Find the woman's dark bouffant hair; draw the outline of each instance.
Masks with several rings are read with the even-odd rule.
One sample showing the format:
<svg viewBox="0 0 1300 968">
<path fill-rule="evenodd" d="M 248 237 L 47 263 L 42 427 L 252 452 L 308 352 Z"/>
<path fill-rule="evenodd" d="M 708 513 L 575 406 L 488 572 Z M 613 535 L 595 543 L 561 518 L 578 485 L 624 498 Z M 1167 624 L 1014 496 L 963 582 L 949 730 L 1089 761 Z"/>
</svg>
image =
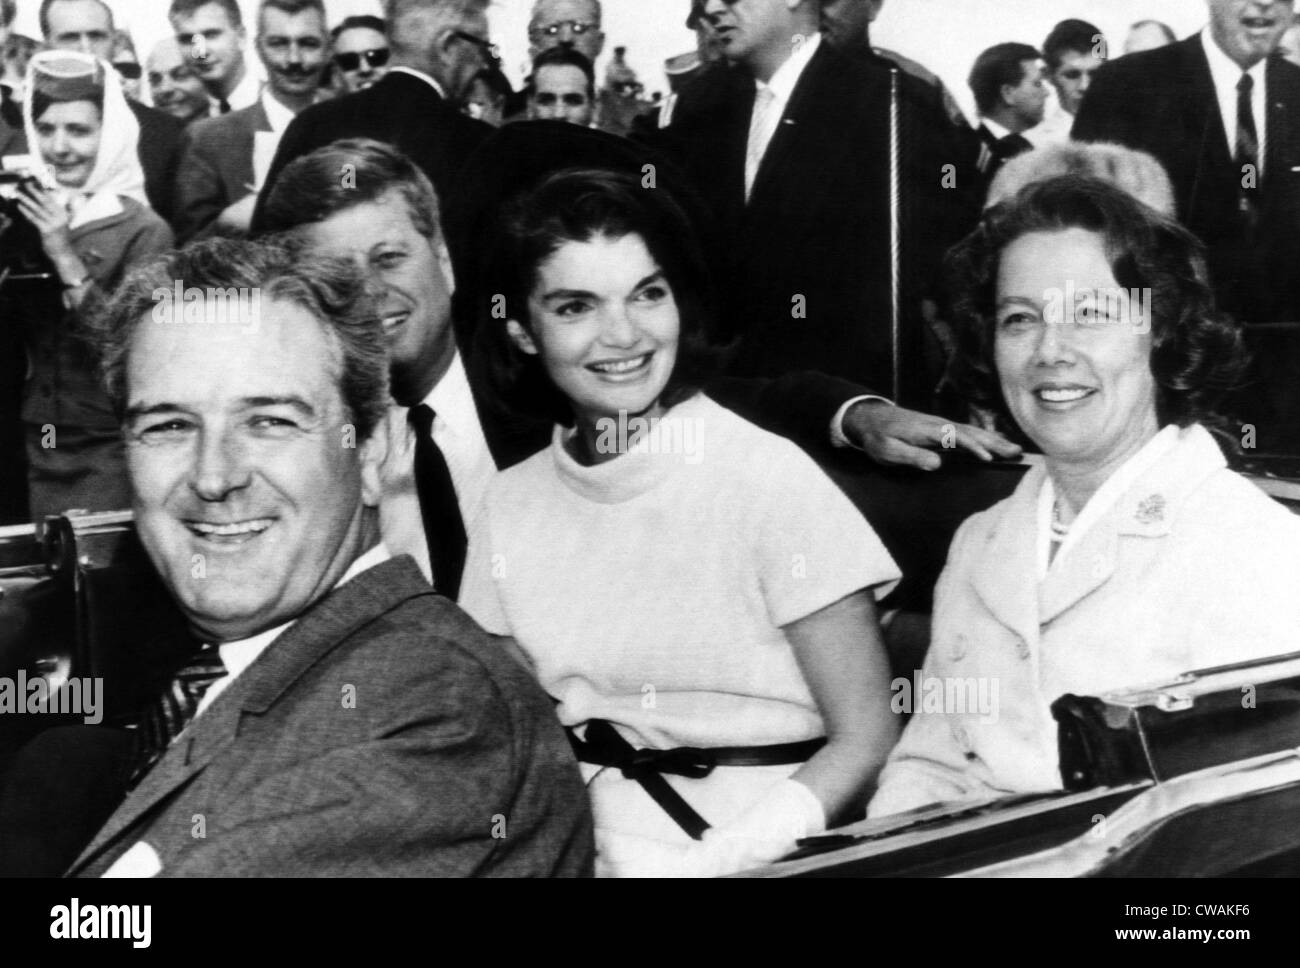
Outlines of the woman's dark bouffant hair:
<svg viewBox="0 0 1300 968">
<path fill-rule="evenodd" d="M 986 212 L 978 228 L 948 253 L 946 267 L 954 303 L 957 349 L 952 379 L 970 402 L 989 408 L 1010 420 L 994 364 L 995 302 L 1000 256 L 1008 245 L 1026 234 L 1079 228 L 1100 234 L 1118 287 L 1131 290 L 1151 289 L 1151 370 L 1157 387 L 1157 417 L 1161 427 L 1171 423 L 1184 427 L 1199 421 L 1214 427 L 1219 419 L 1214 409 L 1225 392 L 1237 385 L 1247 364 L 1241 329 L 1231 318 L 1218 312 L 1206 270 L 1202 243 L 1172 219 L 1160 214 L 1106 181 L 1079 175 L 1065 175 L 1033 184 Z"/>
<path fill-rule="evenodd" d="M 537 284 L 540 266 L 567 242 L 586 242 L 601 236 L 618 239 L 630 234 L 639 235 L 666 277 L 678 308 L 681 329 L 676 362 L 660 400 L 668 408 L 696 393 L 717 368 L 720 350 L 709 341 L 713 317 L 713 290 L 702 249 L 689 218 L 671 194 L 659 187 L 644 188 L 636 176 L 607 169 L 573 168 L 551 174 L 503 206 L 488 244 L 483 287 L 475 295 L 475 311 L 481 355 L 501 404 L 519 416 L 539 417 L 571 427 L 574 419 L 569 401 L 550 380 L 540 359 L 519 350 L 508 335 L 505 317 L 514 319 L 531 332 L 528 299 Z"/>
</svg>

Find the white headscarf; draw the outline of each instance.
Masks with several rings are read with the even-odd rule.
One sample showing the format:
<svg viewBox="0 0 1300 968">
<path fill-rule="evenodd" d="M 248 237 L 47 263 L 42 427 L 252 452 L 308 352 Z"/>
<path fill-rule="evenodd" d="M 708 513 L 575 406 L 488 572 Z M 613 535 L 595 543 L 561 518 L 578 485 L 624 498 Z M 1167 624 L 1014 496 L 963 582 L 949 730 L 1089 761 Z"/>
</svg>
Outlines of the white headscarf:
<svg viewBox="0 0 1300 968">
<path fill-rule="evenodd" d="M 116 70 L 108 63 L 83 52 L 53 50 L 36 53 L 29 63 L 23 102 L 23 113 L 35 173 L 46 186 L 61 191 L 72 216 L 70 228 L 119 213 L 123 209 L 118 197 L 127 197 L 147 206 L 143 171 L 138 157 L 139 125 L 125 98 Z M 49 78 L 91 78 L 103 88 L 102 129 L 100 146 L 90 175 L 85 185 L 76 190 L 59 187 L 52 169 L 41 155 L 32 110 L 33 97 L 42 75 Z"/>
</svg>

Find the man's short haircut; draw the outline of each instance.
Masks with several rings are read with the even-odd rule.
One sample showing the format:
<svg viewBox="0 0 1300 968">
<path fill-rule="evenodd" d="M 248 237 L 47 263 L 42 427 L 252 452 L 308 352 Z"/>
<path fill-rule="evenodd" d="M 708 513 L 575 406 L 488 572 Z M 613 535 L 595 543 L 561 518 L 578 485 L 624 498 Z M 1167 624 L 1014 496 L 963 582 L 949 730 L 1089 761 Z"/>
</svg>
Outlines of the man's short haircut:
<svg viewBox="0 0 1300 968">
<path fill-rule="evenodd" d="M 575 49 L 568 49 L 561 47 L 554 47 L 541 52 L 534 60 L 532 66 L 532 74 L 534 79 L 541 68 L 549 66 L 571 66 L 580 69 L 586 77 L 589 96 L 594 97 L 595 89 L 595 71 L 591 60 Z"/>
<path fill-rule="evenodd" d="M 156 291 L 196 288 L 206 291 L 241 292 L 259 291 L 262 308 L 272 299 L 300 306 L 318 320 L 336 350 L 337 379 L 341 396 L 360 439 L 368 439 L 386 417 L 389 396 L 387 349 L 364 271 L 348 259 L 318 257 L 303 252 L 286 240 L 237 240 L 220 238 L 199 241 L 134 270 L 94 321 L 93 332 L 99 347 L 104 385 L 119 417 L 124 415 L 129 398 L 127 374 L 131 342 L 139 325 L 223 325 L 215 322 L 155 321 Z"/>
<path fill-rule="evenodd" d="M 1049 70 L 1054 72 L 1059 66 L 1065 53 L 1086 54 L 1093 52 L 1100 44 L 1104 44 L 1104 38 L 1101 30 L 1090 23 L 1077 19 L 1068 19 L 1056 24 L 1044 42 L 1042 50 L 1043 56 Z"/>
<path fill-rule="evenodd" d="M 1138 21 L 1131 25 L 1130 32 L 1149 26 L 1157 28 L 1166 39 L 1168 43 L 1174 43 L 1177 39 L 1175 32 L 1166 24 L 1160 21 L 1149 19 Z"/>
<path fill-rule="evenodd" d="M 533 30 L 538 24 L 542 11 L 543 6 L 549 2 L 549 0 L 535 0 L 529 19 L 529 31 Z M 594 18 L 598 28 L 603 22 L 603 15 L 602 6 L 600 0 L 590 0 L 594 8 Z"/>
<path fill-rule="evenodd" d="M 372 202 L 391 191 L 397 191 L 407 204 L 412 223 L 420 234 L 432 241 L 441 237 L 439 202 L 436 192 L 426 175 L 410 158 L 389 144 L 369 139 L 343 139 L 299 157 L 289 164 L 275 182 L 265 204 L 265 232 L 280 233 L 325 220 L 340 212 L 360 204 Z"/>
<path fill-rule="evenodd" d="M 243 27 L 242 13 L 237 0 L 172 0 L 168 13 L 169 20 L 174 21 L 179 18 L 192 16 L 199 8 L 209 5 L 215 5 L 224 10 L 231 25 L 236 28 Z"/>
<path fill-rule="evenodd" d="M 1018 86 L 1026 75 L 1022 62 L 1039 60 L 1042 55 L 1032 46 L 1020 43 L 1002 43 L 987 49 L 978 56 L 968 79 L 968 84 L 975 97 L 976 104 L 981 114 L 987 114 L 996 108 L 999 103 L 1003 86 Z"/>
<path fill-rule="evenodd" d="M 384 20 L 379 17 L 371 15 L 353 15 L 344 19 L 330 31 L 331 40 L 336 41 L 342 33 L 354 29 L 369 29 L 387 36 L 387 26 Z"/>
<path fill-rule="evenodd" d="M 291 16 L 313 10 L 319 13 L 323 21 L 327 21 L 324 0 L 261 0 L 258 10 L 258 21 L 260 29 L 261 13 L 268 9 L 274 9 Z"/>
<path fill-rule="evenodd" d="M 54 4 L 60 2 L 75 2 L 75 0 L 42 0 L 38 13 L 38 19 L 42 35 L 48 42 L 50 38 L 49 10 Z M 92 0 L 107 12 L 110 31 L 115 29 L 115 23 L 113 11 L 104 0 Z M 12 16 L 8 19 L 12 21 Z"/>
<path fill-rule="evenodd" d="M 17 15 L 16 0 L 0 0 L 0 26 L 6 28 L 10 27 Z"/>
<path fill-rule="evenodd" d="M 436 11 L 449 20 L 462 19 L 468 15 L 485 12 L 491 0 L 383 0 L 384 19 L 391 25 L 395 25 L 398 19 L 413 11 L 425 9 Z"/>
</svg>

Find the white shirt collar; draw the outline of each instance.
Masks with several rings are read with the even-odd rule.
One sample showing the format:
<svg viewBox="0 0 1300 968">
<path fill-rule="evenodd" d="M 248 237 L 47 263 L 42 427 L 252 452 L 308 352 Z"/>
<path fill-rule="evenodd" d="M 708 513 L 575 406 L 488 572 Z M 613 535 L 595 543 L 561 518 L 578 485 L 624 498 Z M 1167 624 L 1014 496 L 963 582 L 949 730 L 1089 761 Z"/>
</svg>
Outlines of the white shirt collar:
<svg viewBox="0 0 1300 968">
<path fill-rule="evenodd" d="M 445 99 L 447 96 L 442 86 L 438 80 L 425 73 L 410 67 L 404 66 L 396 66 L 389 69 L 389 73 L 404 73 L 418 78 L 431 85 L 438 94 Z"/>
<path fill-rule="evenodd" d="M 981 122 L 990 132 L 999 141 L 1006 137 L 1010 136 L 1012 132 L 994 120 L 988 117 L 981 117 Z"/>
<path fill-rule="evenodd" d="M 232 110 L 238 110 L 249 107 L 257 102 L 262 90 L 263 82 L 257 65 L 250 62 L 250 58 L 245 57 L 245 74 L 239 83 L 226 99 L 230 105 Z M 214 103 L 219 105 L 220 99 L 213 99 Z"/>
<path fill-rule="evenodd" d="M 272 131 L 278 135 L 282 135 L 296 115 L 293 111 L 278 101 L 272 94 L 268 86 L 262 90 L 260 101 Z"/>
<path fill-rule="evenodd" d="M 446 372 L 422 402 L 432 408 L 437 418 L 457 437 L 470 437 L 478 425 L 477 410 L 463 362 L 457 349 Z"/>
<path fill-rule="evenodd" d="M 1055 566 L 1096 522 L 1121 498 L 1136 481 L 1178 445 L 1182 431 L 1177 425 L 1171 424 L 1165 427 L 1126 461 L 1097 489 L 1069 527 L 1068 534 L 1050 565 Z M 1038 520 L 1039 580 L 1048 573 L 1050 532 L 1056 495 L 1050 474 L 1045 476 L 1039 497 Z"/>
<path fill-rule="evenodd" d="M 296 622 L 296 618 L 279 626 L 262 632 L 247 639 L 228 642 L 218 646 L 218 651 L 227 672 L 226 676 L 211 685 L 205 693 L 195 714 L 196 718 L 282 634 Z M 385 544 L 381 541 L 354 561 L 334 587 L 336 590 L 366 570 L 382 563 L 393 556 Z"/>
<path fill-rule="evenodd" d="M 820 33 L 814 33 L 795 48 L 792 54 L 777 70 L 767 82 L 755 80 L 756 85 L 760 88 L 767 87 L 780 105 L 787 103 L 805 70 L 822 42 Z"/>
<path fill-rule="evenodd" d="M 1208 28 L 1201 32 L 1200 38 L 1209 66 L 1230 152 L 1235 150 L 1237 126 L 1237 86 L 1244 71 L 1215 43 Z M 1252 105 L 1261 151 L 1261 165 L 1264 159 L 1265 124 L 1267 119 L 1266 104 L 1267 57 L 1246 71 L 1253 79 Z"/>
</svg>

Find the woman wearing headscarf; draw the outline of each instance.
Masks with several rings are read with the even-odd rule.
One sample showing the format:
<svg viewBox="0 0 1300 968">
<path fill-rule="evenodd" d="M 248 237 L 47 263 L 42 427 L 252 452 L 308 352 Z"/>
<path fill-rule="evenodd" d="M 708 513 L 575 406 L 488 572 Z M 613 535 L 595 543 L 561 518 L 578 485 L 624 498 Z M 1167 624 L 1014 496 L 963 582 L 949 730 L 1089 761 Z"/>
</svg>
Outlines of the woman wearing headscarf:
<svg viewBox="0 0 1300 968">
<path fill-rule="evenodd" d="M 67 509 L 110 510 L 129 507 L 124 451 L 118 422 L 99 384 L 86 324 L 98 302 L 116 287 L 130 268 L 174 246 L 171 230 L 148 206 L 136 146 L 140 128 L 121 91 L 119 75 L 108 65 L 87 54 L 54 50 L 36 55 L 30 64 L 24 114 L 35 177 L 21 188 L 15 203 L 20 216 L 6 239 L 41 271 L 25 273 L 29 278 L 11 281 L 13 310 L 23 330 L 29 363 L 22 410 L 27 453 L 30 513 L 36 522 Z"/>
</svg>

